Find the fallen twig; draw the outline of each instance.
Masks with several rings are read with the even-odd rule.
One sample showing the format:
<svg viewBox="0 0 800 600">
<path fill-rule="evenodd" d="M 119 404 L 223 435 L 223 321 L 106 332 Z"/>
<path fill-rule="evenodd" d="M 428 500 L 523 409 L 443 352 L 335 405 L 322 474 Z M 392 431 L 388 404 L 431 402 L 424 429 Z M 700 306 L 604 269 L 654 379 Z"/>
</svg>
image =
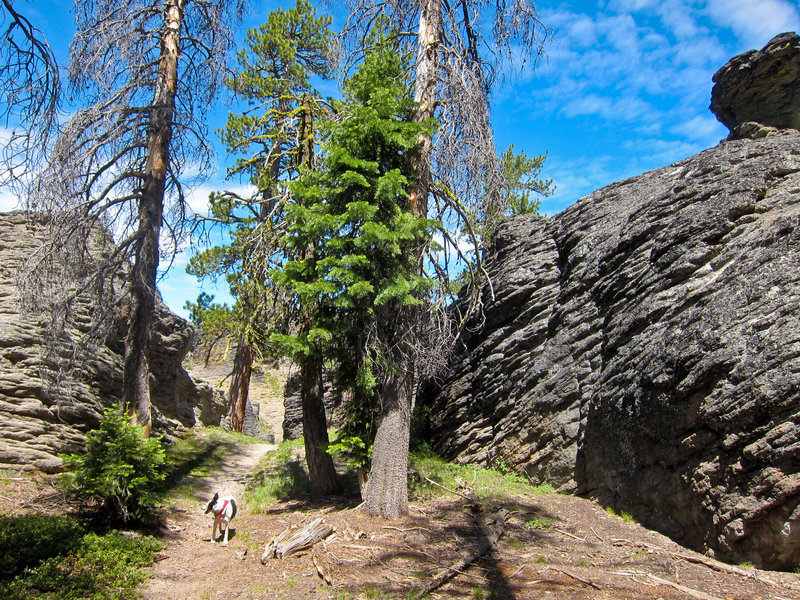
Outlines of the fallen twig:
<svg viewBox="0 0 800 600">
<path fill-rule="evenodd" d="M 565 535 L 582 542 L 586 542 L 585 538 L 582 538 L 556 527 L 552 528 L 558 532 L 564 535 Z"/>
<path fill-rule="evenodd" d="M 416 596 L 418 600 L 443 585 L 457 574 L 461 573 L 463 569 L 484 555 L 491 547 L 495 545 L 504 532 L 506 519 L 508 511 L 500 509 L 489 527 L 479 523 L 479 537 L 476 549 L 468 555 L 439 571 Z"/>
<path fill-rule="evenodd" d="M 420 527 L 414 527 L 403 529 L 397 527 L 391 526 L 383 526 L 382 529 L 394 530 L 398 531 L 402 533 L 406 533 L 410 531 L 418 530 L 428 532 L 430 533 L 431 530 L 426 528 Z"/>
<path fill-rule="evenodd" d="M 563 574 L 584 584 L 594 588 L 598 590 L 603 589 L 597 584 L 596 584 L 590 580 L 582 578 L 570 572 L 563 569 L 554 567 L 550 567 L 550 569 Z"/>
<path fill-rule="evenodd" d="M 592 532 L 600 541 L 604 543 L 604 539 L 598 534 L 592 526 L 590 526 L 590 529 Z"/>
<path fill-rule="evenodd" d="M 658 577 L 652 574 L 647 574 L 647 576 L 655 582 L 672 588 L 687 594 L 699 600 L 723 600 L 717 596 L 713 596 L 701 591 Z"/>
<path fill-rule="evenodd" d="M 482 504 L 477 496 L 473 493 L 469 491 L 465 494 L 451 489 L 436 482 L 425 476 L 425 480 L 434 485 L 444 490 L 467 500 L 470 504 L 470 509 L 474 512 L 481 512 L 483 509 Z"/>
</svg>

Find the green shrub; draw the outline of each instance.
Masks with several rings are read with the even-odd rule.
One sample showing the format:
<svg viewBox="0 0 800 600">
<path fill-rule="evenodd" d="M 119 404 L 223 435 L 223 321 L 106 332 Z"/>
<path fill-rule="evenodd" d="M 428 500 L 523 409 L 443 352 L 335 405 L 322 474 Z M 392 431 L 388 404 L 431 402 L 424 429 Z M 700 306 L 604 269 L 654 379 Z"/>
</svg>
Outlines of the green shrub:
<svg viewBox="0 0 800 600">
<path fill-rule="evenodd" d="M 35 567 L 45 560 L 73 550 L 79 544 L 84 532 L 79 523 L 73 518 L 65 516 L 26 515 L 17 517 L 0 516 L 0 550 L 0 579 L 13 578 L 27 568 Z"/>
<path fill-rule="evenodd" d="M 87 435 L 87 453 L 83 455 L 69 455 L 64 457 L 65 464 L 69 470 L 63 477 L 65 487 L 79 497 L 99 500 L 109 515 L 126 523 L 131 517 L 140 518 L 144 516 L 144 509 L 155 504 L 157 500 L 156 490 L 159 482 L 163 480 L 164 451 L 158 438 L 145 438 L 139 428 L 130 424 L 126 418 L 112 409 L 108 409 L 98 428 Z"/>
<path fill-rule="evenodd" d="M 96 600 L 126 600 L 140 597 L 138 588 L 148 576 L 142 568 L 153 563 L 155 554 L 162 546 L 152 537 L 130 538 L 115 532 L 102 536 L 91 533 L 84 536 L 75 551 L 65 555 L 49 558 L 34 568 L 30 568 L 12 581 L 0 583 L 0 597 L 9 600 L 29 600 L 40 599 L 81 600 L 90 598 Z"/>
<path fill-rule="evenodd" d="M 543 529 L 551 527 L 553 524 L 552 520 L 545 518 L 535 518 L 525 522 L 525 526 L 529 529 Z"/>
</svg>

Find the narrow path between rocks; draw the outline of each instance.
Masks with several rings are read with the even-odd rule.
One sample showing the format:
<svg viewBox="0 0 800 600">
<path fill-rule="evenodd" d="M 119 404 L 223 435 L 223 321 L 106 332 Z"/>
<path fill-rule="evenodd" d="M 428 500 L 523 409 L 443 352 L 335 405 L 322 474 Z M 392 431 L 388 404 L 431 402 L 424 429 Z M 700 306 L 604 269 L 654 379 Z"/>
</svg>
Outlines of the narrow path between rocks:
<svg viewBox="0 0 800 600">
<path fill-rule="evenodd" d="M 182 497 L 173 505 L 167 508 L 167 526 L 170 533 L 164 541 L 165 547 L 152 571 L 152 575 L 144 590 L 144 599 L 173 600 L 259 598 L 269 597 L 265 589 L 258 588 L 258 580 L 263 571 L 255 549 L 260 541 L 248 525 L 250 515 L 244 497 L 244 489 L 256 466 L 263 456 L 277 447 L 273 444 L 260 443 L 226 446 L 224 465 L 212 476 L 189 478 L 193 494 Z M 210 543 L 213 521 L 210 515 L 204 515 L 205 505 L 215 492 L 236 497 L 239 511 L 232 522 L 228 547 Z"/>
</svg>

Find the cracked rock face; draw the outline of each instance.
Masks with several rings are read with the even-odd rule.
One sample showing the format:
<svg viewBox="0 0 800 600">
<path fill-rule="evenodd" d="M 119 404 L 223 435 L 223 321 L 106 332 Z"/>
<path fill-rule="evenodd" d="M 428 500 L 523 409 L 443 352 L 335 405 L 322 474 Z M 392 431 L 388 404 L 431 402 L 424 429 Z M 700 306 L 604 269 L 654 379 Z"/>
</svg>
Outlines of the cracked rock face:
<svg viewBox="0 0 800 600">
<path fill-rule="evenodd" d="M 493 280 L 494 299 L 485 289 L 485 320 L 480 329 L 464 338 L 465 346 L 436 384 L 430 384 L 421 401 L 430 409 L 428 434 L 436 451 L 462 462 L 505 463 L 534 479 L 597 498 L 634 515 L 639 521 L 699 550 L 709 550 L 722 558 L 776 568 L 796 568 L 800 549 L 800 132 L 789 130 L 765 137 L 731 141 L 680 162 L 601 189 L 551 219 L 535 216 L 507 219 L 496 234 L 485 265 Z"/>
<path fill-rule="evenodd" d="M 0 213 L 0 465 L 55 473 L 63 469 L 60 454 L 80 451 L 86 432 L 98 423 L 104 408 L 119 402 L 122 382 L 122 340 L 114 340 L 93 349 L 92 355 L 81 362 L 76 372 L 62 378 L 57 386 L 42 377 L 50 368 L 41 351 L 48 315 L 29 315 L 20 313 L 16 276 L 23 262 L 41 243 L 24 212 Z M 210 425 L 206 413 L 219 402 L 216 391 L 209 386 L 194 382 L 181 365 L 193 339 L 192 326 L 157 302 L 155 329 L 151 341 L 155 348 L 151 361 L 154 384 L 152 395 L 155 427 L 162 433 L 174 432 L 176 428 L 192 426 L 197 420 Z"/>
<path fill-rule="evenodd" d="M 760 51 L 753 50 L 734 57 L 714 75 L 711 104 L 710 108 L 720 122 L 732 131 L 743 123 L 752 122 L 771 127 L 800 129 L 800 37 L 795 33 L 784 33 L 775 37 Z"/>
</svg>

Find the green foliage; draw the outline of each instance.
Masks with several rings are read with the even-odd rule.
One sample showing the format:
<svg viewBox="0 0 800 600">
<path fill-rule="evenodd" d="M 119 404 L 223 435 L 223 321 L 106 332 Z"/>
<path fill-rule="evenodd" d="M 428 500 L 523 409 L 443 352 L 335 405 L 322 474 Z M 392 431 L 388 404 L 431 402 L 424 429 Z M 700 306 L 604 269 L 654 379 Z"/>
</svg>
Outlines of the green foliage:
<svg viewBox="0 0 800 600">
<path fill-rule="evenodd" d="M 304 94 L 312 92 L 310 77 L 315 76 L 325 79 L 332 77 L 333 71 L 329 56 L 333 41 L 333 35 L 329 28 L 331 17 L 317 17 L 313 6 L 306 0 L 297 0 L 295 8 L 273 10 L 263 26 L 248 30 L 245 39 L 246 49 L 237 53 L 238 73 L 227 83 L 238 98 L 243 100 L 252 108 L 240 114 L 230 114 L 225 129 L 219 132 L 230 153 L 241 155 L 229 171 L 230 175 L 249 175 L 251 182 L 263 189 L 273 183 L 268 179 L 276 176 L 265 168 L 274 157 L 287 158 L 296 163 L 284 146 L 297 147 L 296 132 L 282 125 L 296 118 Z"/>
<path fill-rule="evenodd" d="M 552 520 L 545 518 L 535 518 L 525 522 L 525 526 L 529 529 L 545 529 L 551 527 L 553 524 Z"/>
<path fill-rule="evenodd" d="M 0 582 L 0 596 L 9 600 L 35 600 L 42 599 L 81 600 L 89 598 L 100 600 L 125 600 L 141 597 L 138 589 L 148 576 L 142 568 L 153 564 L 155 554 L 161 547 L 160 543 L 151 537 L 131 538 L 113 531 L 103 536 L 89 532 L 77 540 L 74 529 L 69 528 L 70 547 L 66 548 L 51 532 L 33 543 L 41 548 L 47 540 L 53 543 L 54 551 L 37 565 L 31 566 L 12 580 Z M 24 547 L 16 545 L 15 550 Z"/>
<path fill-rule="evenodd" d="M 16 576 L 26 569 L 34 568 L 42 561 L 70 551 L 77 546 L 83 535 L 83 528 L 74 518 L 66 516 L 27 515 L 18 517 L 0 516 L 0 548 L 5 549 L 0 554 L 0 580 Z"/>
<path fill-rule="evenodd" d="M 107 409 L 97 429 L 87 435 L 87 453 L 83 455 L 68 455 L 63 458 L 68 471 L 63 475 L 63 481 L 68 490 L 81 498 L 99 500 L 109 516 L 126 522 L 129 518 L 141 518 L 145 516 L 144 509 L 155 504 L 157 497 L 156 492 L 159 482 L 163 480 L 164 451 L 158 438 L 144 438 L 140 428 L 130 424 L 126 418 L 113 409 Z"/>
<path fill-rule="evenodd" d="M 298 0 L 294 9 L 272 11 L 265 24 L 246 33 L 244 48 L 237 54 L 238 72 L 227 82 L 236 99 L 248 106 L 243 111 L 229 114 L 225 128 L 218 132 L 222 141 L 237 159 L 228 172 L 228 178 L 247 178 L 258 189 L 252 197 L 243 197 L 230 193 L 212 193 L 210 199 L 210 219 L 203 222 L 205 227 L 223 229 L 226 243 L 202 251 L 191 259 L 186 271 L 200 278 L 216 278 L 224 275 L 237 304 L 219 321 L 225 325 L 225 334 L 234 335 L 249 345 L 259 355 L 270 352 L 268 332 L 280 327 L 282 300 L 270 274 L 270 269 L 284 262 L 286 255 L 281 236 L 285 220 L 286 182 L 296 176 L 300 155 L 313 140 L 310 131 L 303 132 L 298 124 L 320 109 L 320 101 L 308 82 L 313 77 L 329 78 L 332 70 L 328 57 L 334 35 L 329 29 L 330 17 L 316 17 L 315 10 L 307 0 Z"/>
<path fill-rule="evenodd" d="M 534 214 L 538 212 L 541 202 L 539 198 L 532 199 L 531 194 L 542 196 L 550 196 L 553 192 L 553 180 L 544 180 L 539 178 L 546 154 L 530 158 L 523 151 L 518 154 L 514 152 L 514 147 L 512 144 L 507 151 L 501 154 L 501 173 L 506 183 L 506 188 L 503 193 L 507 194 L 505 201 L 507 215 L 528 214 Z"/>
<path fill-rule="evenodd" d="M 189 320 L 200 328 L 202 338 L 208 340 L 223 336 L 231 332 L 235 319 L 235 312 L 225 303 L 221 304 L 213 302 L 214 296 L 201 291 L 195 304 L 187 300 L 184 307 L 189 313 Z M 193 261 L 199 257 L 193 257 L 189 263 Z"/>
<path fill-rule="evenodd" d="M 421 444 L 410 452 L 409 462 L 410 468 L 420 473 L 420 481 L 412 483 L 410 490 L 417 498 L 422 499 L 437 496 L 445 492 L 425 481 L 425 477 L 451 489 L 458 488 L 458 480 L 469 484 L 479 497 L 500 500 L 516 494 L 533 494 L 537 495 L 553 493 L 554 489 L 548 484 L 538 486 L 532 485 L 523 477 L 514 473 L 502 473 L 494 469 L 455 464 L 446 461 L 440 457 L 425 444 Z"/>
<path fill-rule="evenodd" d="M 618 512 L 610 506 L 605 507 L 605 512 L 610 515 L 619 517 L 625 521 L 631 523 L 636 522 L 634 517 L 629 513 L 622 511 Z"/>
<path fill-rule="evenodd" d="M 432 129 L 432 124 L 413 123 L 414 105 L 408 73 L 409 55 L 391 46 L 387 39 L 376 36 L 359 70 L 344 83 L 344 100 L 335 106 L 336 117 L 319 125 L 323 132 L 321 168 L 308 171 L 290 186 L 295 201 L 287 208 L 287 248 L 292 259 L 275 276 L 277 282 L 288 290 L 297 306 L 304 307 L 312 323 L 291 338 L 274 336 L 273 341 L 296 356 L 317 353 L 337 365 L 337 381 L 342 388 L 354 389 L 362 401 L 373 394 L 382 372 L 391 367 L 391 357 L 380 351 L 387 344 L 398 309 L 418 303 L 431 283 L 417 272 L 417 249 L 429 243 L 434 222 L 410 215 L 408 190 L 413 178 L 410 156 L 421 133 Z M 349 430 L 343 443 L 355 449 L 360 444 Z"/>
<path fill-rule="evenodd" d="M 257 514 L 263 512 L 276 502 L 290 497 L 310 493 L 310 482 L 308 474 L 300 458 L 300 452 L 305 442 L 302 438 L 295 440 L 285 440 L 279 445 L 278 449 L 265 457 L 254 477 L 256 482 L 245 490 L 245 498 L 252 513 Z"/>
</svg>

